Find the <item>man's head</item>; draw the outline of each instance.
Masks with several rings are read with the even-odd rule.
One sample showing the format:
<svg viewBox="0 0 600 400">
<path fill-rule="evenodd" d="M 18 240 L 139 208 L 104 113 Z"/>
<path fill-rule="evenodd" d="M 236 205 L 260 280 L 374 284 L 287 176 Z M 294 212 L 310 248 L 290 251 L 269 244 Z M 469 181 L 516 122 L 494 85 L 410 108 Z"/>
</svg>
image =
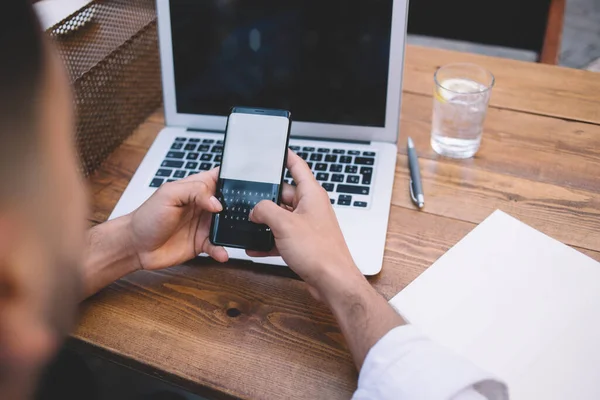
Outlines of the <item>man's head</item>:
<svg viewBox="0 0 600 400">
<path fill-rule="evenodd" d="M 85 218 L 85 195 L 78 175 L 73 143 L 73 119 L 67 78 L 57 58 L 43 38 L 28 0 L 9 0 L 4 6 L 0 18 L 0 398 L 18 399 L 27 397 L 34 388 L 39 371 L 52 355 L 70 327 L 79 295 L 77 268 L 84 242 Z"/>
</svg>

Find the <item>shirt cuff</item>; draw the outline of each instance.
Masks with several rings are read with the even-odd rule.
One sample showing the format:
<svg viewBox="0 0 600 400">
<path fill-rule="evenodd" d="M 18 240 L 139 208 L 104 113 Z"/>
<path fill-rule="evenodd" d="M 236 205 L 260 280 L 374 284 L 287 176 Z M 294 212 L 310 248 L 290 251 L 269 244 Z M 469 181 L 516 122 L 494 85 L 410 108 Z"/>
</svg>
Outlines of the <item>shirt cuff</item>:
<svg viewBox="0 0 600 400">
<path fill-rule="evenodd" d="M 391 330 L 373 346 L 367 355 L 359 376 L 358 389 L 352 399 L 395 399 L 443 400 L 460 399 L 461 394 L 471 389 L 475 390 L 488 400 L 504 400 L 508 398 L 506 386 L 464 358 L 434 343 L 412 326 L 406 325 Z"/>
</svg>

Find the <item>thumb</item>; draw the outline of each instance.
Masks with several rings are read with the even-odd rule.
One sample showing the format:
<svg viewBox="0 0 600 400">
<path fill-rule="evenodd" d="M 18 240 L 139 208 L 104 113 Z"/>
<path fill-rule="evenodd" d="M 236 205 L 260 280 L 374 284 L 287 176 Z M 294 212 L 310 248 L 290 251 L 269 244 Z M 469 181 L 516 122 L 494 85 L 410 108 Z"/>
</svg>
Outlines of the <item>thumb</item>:
<svg viewBox="0 0 600 400">
<path fill-rule="evenodd" d="M 270 227 L 274 234 L 281 231 L 291 215 L 289 211 L 285 210 L 271 200 L 263 200 L 256 205 L 252 210 L 249 217 L 252 222 L 260 224 L 265 224 Z"/>
</svg>

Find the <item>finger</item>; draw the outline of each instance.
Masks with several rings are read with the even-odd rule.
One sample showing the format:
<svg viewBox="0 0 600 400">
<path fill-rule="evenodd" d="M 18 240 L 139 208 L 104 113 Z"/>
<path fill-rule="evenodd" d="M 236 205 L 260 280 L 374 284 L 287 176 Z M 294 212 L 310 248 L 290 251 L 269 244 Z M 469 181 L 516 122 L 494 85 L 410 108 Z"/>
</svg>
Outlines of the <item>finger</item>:
<svg viewBox="0 0 600 400">
<path fill-rule="evenodd" d="M 291 150 L 288 150 L 287 166 L 294 180 L 298 186 L 302 184 L 312 183 L 316 185 L 316 181 L 310 169 L 305 161 Z"/>
<path fill-rule="evenodd" d="M 273 202 L 268 200 L 263 200 L 256 205 L 251 211 L 249 217 L 252 222 L 260 224 L 265 224 L 269 226 L 273 232 L 275 236 L 285 231 L 286 225 L 291 217 L 291 213 L 285 210 Z"/>
<path fill-rule="evenodd" d="M 283 184 L 282 193 L 282 199 L 281 197 L 282 204 L 293 207 L 294 203 L 294 199 L 296 194 L 296 188 L 293 186 L 286 183 Z"/>
<path fill-rule="evenodd" d="M 208 237 L 206 237 L 203 243 L 202 247 L 201 252 L 208 254 L 212 258 L 217 261 L 223 263 L 228 261 L 229 257 L 228 253 L 224 247 L 220 246 L 216 246 L 211 243 Z"/>
<path fill-rule="evenodd" d="M 206 183 L 210 187 L 216 188 L 216 186 L 218 179 L 220 167 L 216 167 L 208 171 L 204 171 L 200 173 L 191 175 L 179 182 L 192 181 L 202 181 Z"/>
<path fill-rule="evenodd" d="M 280 256 L 280 255 L 276 247 L 273 248 L 273 249 L 268 252 L 259 251 L 251 250 L 246 250 L 246 254 L 251 257 L 257 258 L 270 257 Z"/>
<path fill-rule="evenodd" d="M 164 184 L 157 192 L 157 196 L 161 198 L 164 204 L 172 206 L 181 207 L 189 205 L 194 205 L 202 209 L 213 213 L 222 211 L 222 205 L 218 199 L 214 196 L 214 187 L 212 188 L 203 180 L 186 179 L 176 182 Z"/>
</svg>

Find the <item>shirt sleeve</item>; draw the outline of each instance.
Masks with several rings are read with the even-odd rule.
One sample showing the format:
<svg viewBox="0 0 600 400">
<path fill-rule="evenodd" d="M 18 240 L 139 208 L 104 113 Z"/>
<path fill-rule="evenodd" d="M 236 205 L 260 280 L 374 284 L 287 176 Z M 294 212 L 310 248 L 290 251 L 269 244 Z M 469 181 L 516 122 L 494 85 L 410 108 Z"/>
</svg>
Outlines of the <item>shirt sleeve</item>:
<svg viewBox="0 0 600 400">
<path fill-rule="evenodd" d="M 368 353 L 360 373 L 357 390 L 354 394 L 353 400 L 487 400 L 508 400 L 508 392 L 505 385 L 467 360 L 445 348 L 436 344 L 422 334 L 414 326 L 407 325 L 394 328 L 378 341 Z"/>
</svg>

